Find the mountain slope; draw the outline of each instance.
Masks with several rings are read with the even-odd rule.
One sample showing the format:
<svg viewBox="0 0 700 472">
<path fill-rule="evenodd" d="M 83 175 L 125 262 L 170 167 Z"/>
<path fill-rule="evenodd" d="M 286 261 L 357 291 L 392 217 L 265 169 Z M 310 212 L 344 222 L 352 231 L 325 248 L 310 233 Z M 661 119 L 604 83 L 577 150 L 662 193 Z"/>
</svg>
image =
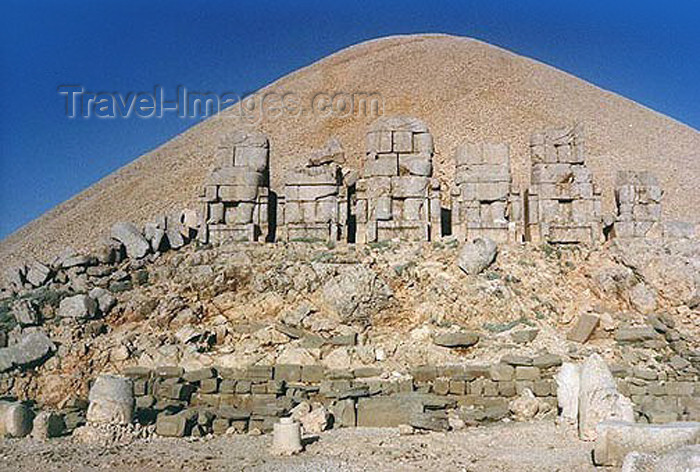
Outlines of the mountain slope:
<svg viewBox="0 0 700 472">
<path fill-rule="evenodd" d="M 262 89 L 282 93 L 295 92 L 307 107 L 315 93 L 380 93 L 384 100 L 384 114 L 410 114 L 425 120 L 436 140 L 436 172 L 446 186 L 453 171 L 451 160 L 454 147 L 464 140 L 509 142 L 516 182 L 528 181 L 528 138 L 531 132 L 545 127 L 582 122 L 586 127 L 590 166 L 603 189 L 606 209 L 612 210 L 612 183 L 617 169 L 652 170 L 665 188 L 665 218 L 700 221 L 700 134 L 692 128 L 554 68 L 473 39 L 441 35 L 393 36 L 352 46 L 285 77 Z M 221 133 L 242 125 L 233 110 L 199 124 L 109 176 L 35 220 L 0 242 L 0 255 L 5 265 L 34 256 L 45 260 L 69 244 L 77 249 L 91 246 L 101 236 L 107 235 L 112 223 L 121 219 L 142 223 L 163 212 L 177 210 L 193 204 L 199 187 L 212 163 L 211 153 Z M 309 114 L 297 118 L 287 115 L 262 120 L 257 127 L 269 135 L 271 142 L 271 171 L 273 187 L 279 189 L 284 171 L 332 136 L 338 136 L 347 152 L 350 166 L 357 166 L 363 153 L 365 129 L 374 118 L 366 115 L 327 119 Z"/>
</svg>

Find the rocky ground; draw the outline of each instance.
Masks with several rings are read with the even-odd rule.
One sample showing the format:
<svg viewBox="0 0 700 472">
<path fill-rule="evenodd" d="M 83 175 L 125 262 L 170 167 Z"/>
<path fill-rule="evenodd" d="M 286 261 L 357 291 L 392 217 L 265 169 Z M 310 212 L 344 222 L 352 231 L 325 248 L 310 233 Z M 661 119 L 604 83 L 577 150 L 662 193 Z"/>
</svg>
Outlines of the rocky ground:
<svg viewBox="0 0 700 472">
<path fill-rule="evenodd" d="M 556 426 L 550 421 L 528 423 L 500 423 L 485 427 L 469 428 L 461 432 L 437 433 L 401 436 L 395 428 L 376 429 L 372 428 L 330 430 L 308 444 L 305 452 L 295 457 L 279 457 L 268 454 L 272 436 L 236 435 L 197 440 L 163 439 L 140 440 L 127 445 L 107 447 L 77 444 L 69 438 L 57 439 L 41 443 L 29 439 L 0 441 L 0 468 L 4 471 L 67 471 L 76 472 L 98 470 L 140 472 L 185 470 L 189 472 L 210 471 L 460 471 L 538 472 L 561 471 L 571 472 L 596 470 L 591 464 L 591 443 L 579 442 L 574 431 Z"/>
<path fill-rule="evenodd" d="M 685 369 L 696 360 L 700 329 L 699 304 L 700 245 L 695 241 L 613 243 L 597 249 L 526 245 L 500 247 L 494 264 L 478 275 L 466 275 L 458 266 L 459 245 L 450 240 L 427 244 L 384 244 L 359 248 L 309 243 L 274 245 L 245 244 L 219 247 L 190 246 L 143 260 L 59 270 L 49 284 L 5 300 L 6 309 L 16 307 L 17 300 L 30 300 L 40 311 L 40 327 L 15 326 L 7 335 L 11 344 L 36 331 L 46 331 L 58 351 L 38 369 L 1 375 L 0 393 L 37 401 L 40 405 L 61 406 L 87 393 L 88 382 L 101 372 L 118 372 L 128 365 L 179 365 L 188 370 L 211 366 L 236 368 L 252 364 L 320 364 L 333 369 L 347 369 L 378 364 L 383 370 L 404 372 L 414 365 L 480 362 L 491 363 L 508 354 L 535 356 L 547 352 L 578 361 L 597 351 L 610 363 L 661 370 Z M 65 299 L 95 289 L 111 300 L 109 311 L 93 313 L 67 304 Z M 566 337 L 580 316 L 587 314 L 597 317 L 600 323 L 586 343 L 573 342 Z M 626 347 L 617 341 L 628 327 L 652 328 L 654 339 Z M 439 345 L 440 337 L 456 332 L 479 341 L 468 349 L 453 349 Z M 15 325 L 11 311 L 5 315 Z"/>
</svg>

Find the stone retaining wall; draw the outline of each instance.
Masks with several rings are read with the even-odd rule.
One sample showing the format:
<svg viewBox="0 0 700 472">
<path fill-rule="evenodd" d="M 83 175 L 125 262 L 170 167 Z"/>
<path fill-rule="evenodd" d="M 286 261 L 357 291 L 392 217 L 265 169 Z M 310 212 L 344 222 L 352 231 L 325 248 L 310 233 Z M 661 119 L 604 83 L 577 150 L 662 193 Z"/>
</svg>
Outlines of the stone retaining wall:
<svg viewBox="0 0 700 472">
<path fill-rule="evenodd" d="M 500 363 L 489 365 L 416 366 L 407 374 L 387 373 L 376 367 L 362 367 L 351 370 L 332 370 L 319 365 L 298 365 L 252 366 L 244 369 L 210 368 L 186 372 L 180 367 L 161 367 L 154 370 L 141 367 L 126 368 L 123 374 L 133 379 L 136 399 L 136 417 L 143 425 L 156 422 L 158 434 L 173 436 L 221 434 L 232 427 L 240 433 L 256 429 L 268 433 L 278 418 L 289 415 L 294 407 L 304 401 L 323 405 L 334 416 L 330 423 L 334 427 L 395 427 L 405 423 L 421 429 L 447 430 L 448 411 L 469 425 L 500 420 L 509 416 L 509 403 L 527 388 L 556 411 L 557 386 L 554 376 L 562 362 L 558 355 L 547 354 L 537 357 L 505 356 Z M 684 375 L 680 377 L 637 369 L 631 371 L 614 369 L 621 392 L 633 400 L 638 421 L 659 422 L 700 419 L 700 383 L 697 376 Z"/>
</svg>

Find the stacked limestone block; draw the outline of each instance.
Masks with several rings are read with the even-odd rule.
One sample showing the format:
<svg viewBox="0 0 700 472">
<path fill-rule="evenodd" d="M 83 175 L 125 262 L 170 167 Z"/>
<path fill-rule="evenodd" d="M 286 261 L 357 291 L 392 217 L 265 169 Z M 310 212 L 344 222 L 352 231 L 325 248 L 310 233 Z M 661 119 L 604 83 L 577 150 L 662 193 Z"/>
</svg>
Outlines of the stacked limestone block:
<svg viewBox="0 0 700 472">
<path fill-rule="evenodd" d="M 452 192 L 452 234 L 460 240 L 472 240 L 479 237 L 488 237 L 497 242 L 503 243 L 515 240 L 516 222 L 522 219 L 521 203 L 516 190 L 512 187 L 511 178 L 509 149 L 506 144 L 480 144 L 468 143 L 457 147 L 455 154 L 455 180 Z"/>
<path fill-rule="evenodd" d="M 591 173 L 585 163 L 584 138 L 580 127 L 576 126 L 571 129 L 551 129 L 532 135 L 530 144 L 532 165 L 531 174 L 531 184 L 525 205 L 526 221 L 526 238 L 536 242 L 541 241 L 553 243 L 596 243 L 602 240 L 602 227 L 600 191 L 593 181 Z"/>
<path fill-rule="evenodd" d="M 618 215 L 614 227 L 614 236 L 620 238 L 632 238 L 661 237 L 662 227 L 660 222 L 662 211 L 661 200 L 663 192 L 655 176 L 647 172 L 621 171 L 617 174 L 615 194 Z"/>
<path fill-rule="evenodd" d="M 357 243 L 397 240 L 427 241 L 438 236 L 440 231 L 440 189 L 438 180 L 432 177 L 433 139 L 426 125 L 418 119 L 407 117 L 379 118 L 372 124 L 367 135 L 367 151 L 363 169 L 363 178 L 358 181 L 356 195 Z"/>
<path fill-rule="evenodd" d="M 342 169 L 336 161 L 343 162 L 344 154 L 338 142 L 332 139 L 326 148 L 315 153 L 305 165 L 294 168 L 287 176 L 284 197 L 280 199 L 280 205 L 283 223 L 279 232 L 279 239 L 285 241 L 316 240 L 334 243 L 344 237 L 347 219 L 347 188 L 344 184 Z"/>
<path fill-rule="evenodd" d="M 269 141 L 265 135 L 258 132 L 236 131 L 223 138 L 216 152 L 217 166 L 207 178 L 201 198 L 204 203 L 205 239 L 215 243 L 225 241 L 256 241 L 266 238 L 268 234 L 269 161 Z"/>
</svg>

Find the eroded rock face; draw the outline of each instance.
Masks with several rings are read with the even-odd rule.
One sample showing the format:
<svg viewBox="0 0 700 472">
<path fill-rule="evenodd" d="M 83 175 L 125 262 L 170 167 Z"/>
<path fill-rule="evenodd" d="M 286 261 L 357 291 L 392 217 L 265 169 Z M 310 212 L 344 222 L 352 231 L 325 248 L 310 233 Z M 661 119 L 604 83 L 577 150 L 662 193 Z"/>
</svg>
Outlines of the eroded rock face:
<svg viewBox="0 0 700 472">
<path fill-rule="evenodd" d="M 583 440 L 591 441 L 596 439 L 597 435 L 596 428 L 599 423 L 606 420 L 618 420 L 633 423 L 634 419 L 633 407 L 630 400 L 618 392 L 613 376 L 603 359 L 597 354 L 593 354 L 584 362 L 581 372 L 579 400 L 579 416 L 578 420 L 579 430 L 579 437 Z"/>
<path fill-rule="evenodd" d="M 491 265 L 495 259 L 497 252 L 497 246 L 495 242 L 488 238 L 478 238 L 473 241 L 465 244 L 461 250 L 457 262 L 460 268 L 468 275 L 475 275 L 480 273 Z"/>
<path fill-rule="evenodd" d="M 132 381 L 126 378 L 110 375 L 102 375 L 98 377 L 90 390 L 89 397 L 90 402 L 87 413 L 87 421 L 100 424 L 130 424 L 132 419 L 134 403 L 133 386 Z"/>
</svg>

